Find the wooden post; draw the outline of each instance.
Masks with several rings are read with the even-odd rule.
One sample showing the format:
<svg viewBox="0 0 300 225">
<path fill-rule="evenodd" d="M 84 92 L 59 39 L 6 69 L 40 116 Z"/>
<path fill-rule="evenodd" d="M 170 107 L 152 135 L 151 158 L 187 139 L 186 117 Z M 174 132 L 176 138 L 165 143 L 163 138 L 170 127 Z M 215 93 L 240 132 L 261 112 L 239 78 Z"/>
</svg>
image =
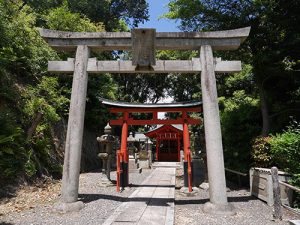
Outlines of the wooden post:
<svg viewBox="0 0 300 225">
<path fill-rule="evenodd" d="M 276 219 L 282 220 L 283 213 L 282 212 L 281 203 L 280 188 L 278 178 L 278 171 L 277 167 L 272 167 L 271 170 L 272 179 L 273 183 L 273 189 L 274 207 L 274 212 L 273 216 L 275 220 Z"/>
<path fill-rule="evenodd" d="M 79 175 L 80 171 L 81 153 L 84 125 L 84 120 L 86 100 L 87 87 L 88 79 L 87 67 L 89 55 L 89 50 L 87 46 L 83 45 L 79 45 L 76 52 L 75 67 L 73 79 L 70 108 L 69 113 L 68 125 L 66 141 L 63 172 L 62 185 L 62 197 L 61 199 L 63 203 L 76 203 L 78 199 Z M 67 211 L 79 210 L 83 207 L 83 203 L 80 202 L 75 205 L 65 204 L 61 207 L 58 207 L 58 210 Z"/>
</svg>

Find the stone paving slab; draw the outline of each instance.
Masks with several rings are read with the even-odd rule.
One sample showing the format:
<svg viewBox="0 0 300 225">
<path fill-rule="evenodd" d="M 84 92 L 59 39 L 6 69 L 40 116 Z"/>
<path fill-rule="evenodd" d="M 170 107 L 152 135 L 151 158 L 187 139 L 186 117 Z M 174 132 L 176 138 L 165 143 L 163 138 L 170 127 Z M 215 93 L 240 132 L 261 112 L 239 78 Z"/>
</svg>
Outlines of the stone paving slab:
<svg viewBox="0 0 300 225">
<path fill-rule="evenodd" d="M 179 162 L 155 162 L 152 164 L 152 168 L 166 168 L 164 167 L 173 168 L 177 168 L 181 166 L 183 164 Z"/>
<path fill-rule="evenodd" d="M 138 187 L 136 191 L 131 194 L 126 202 L 122 203 L 104 223 L 104 225 L 122 225 L 120 224 L 135 225 L 155 225 L 159 224 L 174 225 L 174 209 L 175 187 L 175 168 L 169 167 L 168 168 L 164 167 L 165 168 L 158 168 L 154 169 L 147 179 Z"/>
</svg>

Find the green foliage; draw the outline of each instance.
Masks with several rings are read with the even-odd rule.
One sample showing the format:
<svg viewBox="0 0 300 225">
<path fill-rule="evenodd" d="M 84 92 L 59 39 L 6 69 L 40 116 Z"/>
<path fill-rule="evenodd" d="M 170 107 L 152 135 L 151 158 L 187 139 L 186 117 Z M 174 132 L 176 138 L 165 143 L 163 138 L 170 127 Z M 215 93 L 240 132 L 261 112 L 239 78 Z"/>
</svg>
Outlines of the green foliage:
<svg viewBox="0 0 300 225">
<path fill-rule="evenodd" d="M 109 112 L 108 114 L 107 109 L 99 104 L 99 98 L 105 98 L 113 100 L 117 99 L 116 98 L 116 94 L 118 86 L 110 74 L 102 74 L 97 76 L 89 76 L 89 87 L 87 91 L 87 99 L 85 120 L 85 124 L 90 130 L 99 131 L 99 129 L 102 133 L 103 128 L 109 119 L 110 117 Z"/>
<path fill-rule="evenodd" d="M 35 116 L 38 112 L 43 114 L 45 121 L 50 123 L 59 121 L 60 119 L 58 112 L 65 112 L 67 109 L 67 104 L 69 101 L 62 93 L 67 91 L 63 88 L 59 87 L 58 79 L 53 77 L 42 77 L 40 83 L 38 83 L 36 87 L 30 86 L 27 87 L 23 94 L 25 99 L 24 113 L 31 118 Z"/>
<path fill-rule="evenodd" d="M 55 52 L 48 47 L 40 36 L 37 30 L 34 26 L 36 21 L 36 16 L 32 9 L 26 5 L 22 6 L 21 2 L 12 3 L 11 1 L 2 1 L 0 4 L 0 10 L 3 16 L 2 20 L 3 26 L 3 31 L 2 35 L 5 41 L 6 42 L 0 44 L 0 59 L 2 68 L 11 73 L 16 74 L 22 77 L 31 76 L 31 80 L 40 75 L 42 71 L 44 72 L 47 67 L 47 59 L 54 59 L 56 56 Z"/>
<path fill-rule="evenodd" d="M 248 95 L 243 90 L 239 90 L 234 92 L 232 97 L 225 98 L 221 97 L 219 100 L 221 107 L 224 107 L 221 113 L 221 119 L 223 139 L 224 149 L 225 164 L 230 168 L 244 171 L 245 172 L 249 170 L 250 164 L 250 156 L 251 142 L 254 137 L 258 135 L 260 127 L 259 124 L 259 118 L 253 116 L 258 114 L 259 109 L 258 106 L 258 100 Z"/>
<path fill-rule="evenodd" d="M 16 117 L 10 111 L 2 110 L 0 113 L 0 125 L 1 123 L 0 135 L 0 181 L 8 178 L 12 178 L 17 175 L 22 168 L 22 163 L 26 162 L 26 154 L 27 154 L 26 150 L 23 146 L 24 142 L 23 132 L 21 128 L 17 125 L 16 121 Z"/>
<path fill-rule="evenodd" d="M 74 13 L 70 11 L 66 3 L 65 2 L 62 6 L 52 9 L 49 12 L 44 18 L 45 18 L 47 27 L 50 29 L 66 31 L 89 32 L 99 32 L 104 31 L 104 27 L 103 23 L 100 22 L 96 23 L 91 22 L 91 20 L 85 16 L 82 16 L 82 15 L 78 13 Z"/>
<path fill-rule="evenodd" d="M 283 0 L 262 1 L 226 0 L 222 1 L 214 0 L 171 0 L 168 5 L 170 11 L 164 16 L 170 19 L 180 20 L 180 28 L 184 31 L 198 31 L 234 29 L 244 27 L 251 26 L 251 31 L 249 36 L 239 50 L 229 54 L 225 52 L 220 54 L 229 58 L 237 58 L 251 65 L 253 68 L 254 85 L 260 96 L 262 112 L 262 135 L 267 135 L 271 131 L 283 129 L 287 125 L 287 120 L 281 118 L 290 116 L 299 117 L 299 112 L 294 108 L 299 108 L 299 102 L 295 96 L 296 91 L 299 86 L 299 80 L 297 77 L 297 71 L 299 71 L 300 41 L 299 37 L 300 31 L 299 27 L 300 17 L 298 12 L 300 9 L 300 1 L 293 1 L 288 4 Z"/>
<path fill-rule="evenodd" d="M 270 141 L 271 151 L 274 163 L 280 168 L 284 169 L 288 172 L 292 173 L 293 174 L 300 174 L 300 125 L 297 121 L 293 121 L 293 123 L 289 126 L 287 128 L 283 133 L 279 134 L 273 135 Z"/>
<path fill-rule="evenodd" d="M 281 133 L 278 133 L 269 137 L 261 138 L 256 138 L 256 139 L 252 148 L 252 157 L 254 161 L 254 166 L 271 168 L 269 167 L 276 166 L 280 169 L 293 175 L 292 179 L 288 182 L 300 188 L 300 124 L 294 120 L 287 128 L 286 130 Z M 299 207 L 299 195 L 297 195 L 295 205 Z"/>
<path fill-rule="evenodd" d="M 260 136 L 254 139 L 251 151 L 251 156 L 254 162 L 253 166 L 257 167 L 270 168 L 272 165 L 272 159 L 273 161 L 270 151 L 270 142 L 271 138 L 269 137 L 262 137 Z"/>
<path fill-rule="evenodd" d="M 62 118 L 66 119 L 72 81 L 71 77 L 61 76 L 57 78 L 51 77 L 47 72 L 47 61 L 57 59 L 61 56 L 56 54 L 40 36 L 37 27 L 42 27 L 67 31 L 89 32 L 99 32 L 104 31 L 104 24 L 108 26 L 110 30 L 128 30 L 127 21 L 133 22 L 134 26 L 140 21 L 144 21 L 147 17 L 147 4 L 145 0 L 133 1 L 84 1 L 49 0 L 35 1 L 31 0 L 27 1 L 18 0 L 14 1 L 0 0 L 0 122 L 1 126 L 0 135 L 0 181 L 11 179 L 21 176 L 32 179 L 43 174 L 60 176 L 62 171 L 62 154 L 55 144 L 57 137 L 55 133 L 56 123 L 60 123 Z M 89 76 L 89 86 L 87 100 L 86 125 L 97 131 L 101 128 L 101 132 L 108 119 L 108 114 L 104 108 L 99 105 L 99 97 L 115 99 L 118 85 L 110 74 L 105 74 L 100 76 Z M 98 54 L 92 53 L 94 57 L 103 59 L 112 58 L 112 52 Z"/>
<path fill-rule="evenodd" d="M 148 4 L 146 0 L 96 0 L 98 1 L 90 0 L 68 0 L 69 6 L 72 12 L 77 12 L 81 14 L 85 15 L 89 18 L 94 22 L 103 22 L 105 26 L 107 31 L 112 31 L 119 27 L 123 24 L 125 24 L 121 22 L 124 21 L 131 27 L 137 27 L 138 24 L 148 19 Z"/>
</svg>

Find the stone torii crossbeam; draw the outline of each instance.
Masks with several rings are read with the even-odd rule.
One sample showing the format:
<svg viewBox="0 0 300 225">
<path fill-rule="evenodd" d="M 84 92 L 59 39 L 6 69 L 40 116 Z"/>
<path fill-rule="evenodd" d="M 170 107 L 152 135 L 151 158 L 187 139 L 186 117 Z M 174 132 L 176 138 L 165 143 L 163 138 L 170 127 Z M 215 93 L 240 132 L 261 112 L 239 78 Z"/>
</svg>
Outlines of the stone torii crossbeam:
<svg viewBox="0 0 300 225">
<path fill-rule="evenodd" d="M 83 129 L 88 78 L 88 73 L 168 73 L 172 72 L 185 73 L 201 73 L 201 83 L 207 158 L 210 200 L 204 206 L 204 212 L 229 215 L 235 214 L 233 206 L 229 204 L 227 199 L 222 141 L 217 94 L 215 72 L 228 73 L 241 71 L 241 61 L 223 61 L 213 58 L 213 50 L 236 50 L 249 34 L 250 27 L 224 31 L 206 32 L 157 32 L 153 29 L 135 29 L 131 32 L 69 32 L 41 29 L 40 33 L 50 46 L 59 51 L 76 51 L 75 59 L 68 59 L 68 61 L 50 61 L 48 65 L 48 71 L 58 73 L 73 73 L 73 80 L 64 160 L 61 203 L 56 208 L 63 212 L 79 210 L 84 206 L 78 199 L 78 191 Z M 174 61 L 163 60 L 155 61 L 155 50 L 200 50 L 200 58 L 182 61 L 178 60 Z M 97 59 L 89 58 L 91 50 L 131 50 L 133 55 L 132 61 L 97 61 Z"/>
</svg>

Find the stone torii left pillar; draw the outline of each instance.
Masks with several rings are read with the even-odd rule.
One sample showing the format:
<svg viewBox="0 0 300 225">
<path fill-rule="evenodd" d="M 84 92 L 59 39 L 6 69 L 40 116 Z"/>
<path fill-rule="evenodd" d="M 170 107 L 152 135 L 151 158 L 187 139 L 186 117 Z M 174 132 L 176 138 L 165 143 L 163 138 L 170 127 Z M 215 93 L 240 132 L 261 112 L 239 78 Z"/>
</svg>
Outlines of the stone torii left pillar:
<svg viewBox="0 0 300 225">
<path fill-rule="evenodd" d="M 79 45 L 76 50 L 75 65 L 74 70 L 70 105 L 69 114 L 67 135 L 66 139 L 64 160 L 61 197 L 61 202 L 55 207 L 59 211 L 65 212 L 72 211 L 77 211 L 83 208 L 84 206 L 83 202 L 78 201 L 78 195 L 79 179 L 81 156 L 84 125 L 84 120 L 88 77 L 87 68 L 90 49 L 85 45 Z"/>
</svg>

